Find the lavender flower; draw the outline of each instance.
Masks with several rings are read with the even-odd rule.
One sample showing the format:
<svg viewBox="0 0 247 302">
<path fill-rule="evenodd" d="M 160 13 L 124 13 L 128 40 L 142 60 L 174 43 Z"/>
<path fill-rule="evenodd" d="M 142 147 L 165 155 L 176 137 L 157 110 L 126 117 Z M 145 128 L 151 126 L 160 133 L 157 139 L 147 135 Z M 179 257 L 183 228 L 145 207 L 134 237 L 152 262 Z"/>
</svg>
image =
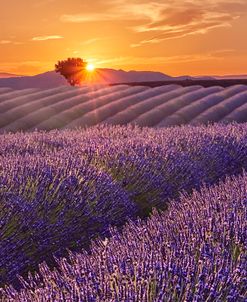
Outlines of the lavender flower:
<svg viewBox="0 0 247 302">
<path fill-rule="evenodd" d="M 19 285 L 16 275 L 22 275 L 26 279 L 28 271 L 34 272 L 44 260 L 50 268 L 55 265 L 53 254 L 56 258 L 67 257 L 67 249 L 76 252 L 84 248 L 88 249 L 91 241 L 99 236 L 109 237 L 109 226 L 121 227 L 128 220 L 149 215 L 153 208 L 164 211 L 169 205 L 169 199 L 179 200 L 181 192 L 191 193 L 195 189 L 200 191 L 203 185 L 209 186 L 223 179 L 228 175 L 237 175 L 247 168 L 247 133 L 246 124 L 222 126 L 223 125 L 161 129 L 138 128 L 133 126 L 119 127 L 99 126 L 82 130 L 23 133 L 0 135 L 0 282 L 2 286 L 12 283 L 15 287 Z M 157 246 L 149 254 L 145 254 L 148 243 L 143 244 L 140 255 L 146 255 L 142 266 L 137 266 L 136 258 L 131 256 L 131 251 L 135 248 L 135 240 L 142 239 L 144 230 L 134 234 L 136 238 L 128 243 L 129 254 L 120 260 L 117 252 L 111 265 L 106 255 L 100 261 L 102 269 L 100 276 L 107 275 L 111 283 L 111 288 L 115 288 L 113 300 L 123 296 L 125 300 L 154 299 L 157 287 L 167 278 L 161 297 L 172 288 L 175 294 L 170 298 L 179 300 L 185 287 L 190 289 L 187 299 L 189 302 L 191 294 L 200 295 L 207 271 L 193 269 L 188 276 L 184 267 L 183 256 L 178 248 L 182 246 L 192 253 L 190 244 L 185 237 L 178 236 L 178 229 L 173 230 L 173 240 L 169 240 L 164 246 L 159 247 L 164 237 L 155 237 Z M 81 288 L 84 278 L 89 278 L 94 290 L 89 294 L 93 297 L 105 283 L 84 267 L 84 276 L 78 276 L 80 286 L 73 288 L 73 296 Z M 196 249 L 198 261 L 216 259 L 211 244 L 207 242 Z M 217 222 L 214 217 L 209 217 L 210 231 L 204 233 L 201 228 L 198 233 L 202 239 L 210 237 L 212 232 L 222 236 L 216 228 Z M 172 260 L 164 266 L 161 262 L 154 262 L 158 250 L 163 257 L 172 252 L 173 257 L 182 261 L 179 265 Z M 191 242 L 196 242 L 193 220 L 188 220 L 184 230 L 192 230 Z M 234 259 L 241 253 L 239 244 L 230 243 Z M 145 231 L 146 236 L 152 236 L 163 231 L 146 226 Z M 225 241 L 232 237 L 238 227 L 231 223 Z M 217 293 L 218 286 L 209 284 L 207 290 L 212 297 Z M 133 292 L 120 286 L 121 282 L 132 284 Z M 183 276 L 178 281 L 168 279 L 171 273 Z M 218 277 L 227 284 L 231 282 L 221 272 Z M 219 205 L 215 202 L 213 211 L 220 211 Z M 243 224 L 239 224 L 238 232 L 243 232 Z M 130 277 L 134 275 L 137 276 L 133 285 Z M 142 278 L 150 270 L 149 279 Z M 63 292 L 55 293 L 56 289 L 51 295 L 63 295 Z M 124 279 L 119 282 L 119 275 L 125 275 Z M 83 287 L 82 295 L 86 295 L 87 289 Z M 177 219 L 175 215 L 171 220 L 175 223 Z M 192 216 L 198 214 L 196 207 Z M 234 221 L 234 217 L 230 216 L 228 221 Z M 117 232 L 112 239 L 120 236 Z M 141 291 L 135 291 L 139 285 Z M 229 296 L 235 295 L 235 289 Z M 146 288 L 152 288 L 151 293 Z M 106 273 L 110 269 L 109 277 Z"/>
<path fill-rule="evenodd" d="M 3 299 L 7 302 L 14 301 L 119 301 L 157 301 L 246 301 L 246 251 L 247 243 L 246 239 L 247 191 L 247 173 L 241 177 L 232 179 L 228 178 L 226 182 L 210 188 L 203 187 L 200 193 L 195 191 L 191 197 L 183 195 L 180 201 L 171 201 L 168 210 L 162 213 L 155 211 L 147 221 L 128 222 L 121 233 L 115 229 L 111 229 L 111 238 L 106 241 L 100 240 L 94 241 L 91 253 L 70 253 L 69 259 L 62 258 L 56 260 L 59 268 L 52 270 L 45 263 L 41 263 L 39 274 L 29 275 L 28 280 L 21 279 L 23 287 L 19 292 L 10 286 L 2 290 Z"/>
</svg>

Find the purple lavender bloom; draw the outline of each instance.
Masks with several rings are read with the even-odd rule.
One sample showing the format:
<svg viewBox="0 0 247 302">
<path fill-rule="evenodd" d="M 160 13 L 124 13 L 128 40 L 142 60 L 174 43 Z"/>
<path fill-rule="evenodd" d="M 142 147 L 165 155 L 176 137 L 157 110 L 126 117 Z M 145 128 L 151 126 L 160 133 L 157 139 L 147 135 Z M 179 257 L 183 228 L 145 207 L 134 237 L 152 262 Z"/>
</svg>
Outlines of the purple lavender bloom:
<svg viewBox="0 0 247 302">
<path fill-rule="evenodd" d="M 167 211 L 159 213 L 155 210 L 150 218 L 144 221 L 129 222 L 123 229 L 121 233 L 116 229 L 111 229 L 111 239 L 95 241 L 90 254 L 83 251 L 79 253 L 70 253 L 69 258 L 56 259 L 58 267 L 52 270 L 44 262 L 40 266 L 39 274 L 29 275 L 27 280 L 20 278 L 23 288 L 19 291 L 10 286 L 2 290 L 3 301 L 60 301 L 64 300 L 69 301 L 141 301 L 145 302 L 152 301 L 246 301 L 246 224 L 247 206 L 246 200 L 247 184 L 247 174 L 237 178 L 228 178 L 226 182 L 210 188 L 203 187 L 200 192 L 194 192 L 190 197 L 183 195 L 180 201 L 172 201 Z M 214 228 L 211 227 L 214 219 Z"/>
<path fill-rule="evenodd" d="M 247 127 L 243 125 L 222 125 L 160 129 L 139 128 L 134 126 L 118 127 L 100 126 L 83 130 L 23 133 L 1 135 L 0 140 L 0 284 L 18 285 L 16 274 L 22 275 L 22 286 L 26 288 L 23 299 L 34 301 L 47 293 L 54 301 L 68 298 L 72 301 L 104 301 L 144 301 L 181 300 L 193 301 L 205 296 L 217 300 L 244 296 L 243 267 L 244 258 L 243 248 L 246 244 L 246 228 L 242 214 L 246 199 L 246 188 L 243 184 L 244 199 L 236 187 L 234 192 L 228 189 L 232 184 L 220 185 L 225 193 L 221 194 L 210 187 L 227 176 L 240 174 L 247 166 Z M 122 236 L 119 231 L 110 231 L 110 227 L 120 227 L 130 219 L 135 219 L 139 216 L 147 217 L 154 209 L 168 211 L 162 214 L 155 213 L 147 222 L 129 222 Z M 27 278 L 27 272 L 36 270 L 41 264 L 41 276 Z M 68 257 L 68 251 L 81 252 L 82 247 L 89 251 Z M 7 291 L 19 298 L 22 294 L 9 287 Z M 198 197 L 199 201 L 189 197 L 194 190 L 202 191 L 193 195 Z M 53 255 L 57 258 L 56 270 L 51 270 L 55 263 Z M 38 285 L 44 284 L 45 293 Z M 221 288 L 227 288 L 221 297 Z M 102 241 L 98 236 L 102 238 L 113 238 Z M 110 247 L 114 242 L 114 252 Z"/>
</svg>

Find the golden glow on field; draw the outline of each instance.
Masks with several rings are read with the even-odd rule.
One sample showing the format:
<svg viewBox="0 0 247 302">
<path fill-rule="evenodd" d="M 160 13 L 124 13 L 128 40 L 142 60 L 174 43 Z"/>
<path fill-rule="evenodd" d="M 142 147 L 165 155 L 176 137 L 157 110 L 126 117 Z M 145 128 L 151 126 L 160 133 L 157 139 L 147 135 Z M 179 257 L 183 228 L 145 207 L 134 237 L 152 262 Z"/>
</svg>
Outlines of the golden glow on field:
<svg viewBox="0 0 247 302">
<path fill-rule="evenodd" d="M 54 69 L 54 64 L 61 58 L 79 57 L 96 65 L 96 71 L 89 65 L 87 74 L 91 76 L 96 74 L 102 68 L 147 71 L 145 70 L 160 71 L 172 76 L 185 75 L 234 75 L 247 74 L 247 42 L 246 35 L 247 13 L 247 0 L 156 0 L 134 0 L 130 1 L 122 0 L 35 0 L 14 0 L 8 1 L 0 0 L 0 73 L 6 72 L 21 75 L 32 75 Z"/>
<path fill-rule="evenodd" d="M 86 69 L 87 71 L 92 72 L 96 69 L 95 68 L 94 64 L 90 63 L 88 65 L 87 63 Z"/>
</svg>

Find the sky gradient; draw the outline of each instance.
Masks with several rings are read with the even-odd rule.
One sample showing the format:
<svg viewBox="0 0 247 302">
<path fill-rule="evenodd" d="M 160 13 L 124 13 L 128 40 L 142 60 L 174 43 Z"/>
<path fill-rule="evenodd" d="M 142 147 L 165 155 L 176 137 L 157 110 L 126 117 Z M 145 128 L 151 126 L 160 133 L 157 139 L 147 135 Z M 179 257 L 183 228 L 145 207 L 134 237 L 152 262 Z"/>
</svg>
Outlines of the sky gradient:
<svg viewBox="0 0 247 302">
<path fill-rule="evenodd" d="M 69 57 L 80 57 L 94 63 L 96 67 L 103 67 L 128 70 L 147 70 L 160 71 L 170 75 L 208 75 L 247 74 L 247 0 L 230 1 L 226 0 L 156 0 L 152 1 L 96 0 L 1 0 L 0 7 L 0 72 L 7 72 L 19 74 L 35 74 L 54 69 L 54 64 L 59 60 Z"/>
</svg>

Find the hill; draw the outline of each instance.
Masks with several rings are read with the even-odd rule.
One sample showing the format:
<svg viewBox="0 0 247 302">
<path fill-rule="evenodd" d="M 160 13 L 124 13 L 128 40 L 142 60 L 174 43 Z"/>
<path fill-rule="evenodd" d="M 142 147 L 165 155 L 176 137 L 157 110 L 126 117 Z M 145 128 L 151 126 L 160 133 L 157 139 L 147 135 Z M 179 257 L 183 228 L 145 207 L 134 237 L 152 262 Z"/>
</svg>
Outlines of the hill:
<svg viewBox="0 0 247 302">
<path fill-rule="evenodd" d="M 21 77 L 21 75 L 12 74 L 10 73 L 6 73 L 2 72 L 2 74 L 0 71 L 0 79 L 3 78 L 10 78 L 17 77 Z"/>
<path fill-rule="evenodd" d="M 245 79 L 245 80 L 247 79 L 247 75 L 226 75 L 224 76 L 214 76 L 215 79 Z"/>
<path fill-rule="evenodd" d="M 46 89 L 63 85 L 68 85 L 66 80 L 61 76 L 52 71 L 53 72 L 48 72 L 40 74 L 33 76 L 25 76 L 6 78 L 0 78 L 0 87 L 9 87 L 14 89 L 18 89 L 35 88 Z"/>
<path fill-rule="evenodd" d="M 105 69 L 97 69 L 97 73 L 99 82 L 109 83 L 136 82 L 148 82 L 163 81 L 184 80 L 193 79 L 192 77 L 188 76 L 173 77 L 160 72 L 146 71 L 136 71 L 132 70 L 132 71 L 117 70 L 104 68 Z"/>
<path fill-rule="evenodd" d="M 187 87 L 172 84 L 153 88 L 143 86 L 115 85 L 117 86 L 96 85 L 77 87 L 64 86 L 48 89 L 29 88 L 22 90 L 13 90 L 9 88 L 0 88 L 0 133 L 12 131 L 41 129 L 46 130 L 65 128 L 85 127 L 104 123 L 116 125 L 129 124 L 152 127 L 167 127 L 177 125 L 189 124 L 193 125 L 220 122 L 227 123 L 235 121 L 240 123 L 247 122 L 247 85 L 236 85 L 226 88 L 215 86 L 206 88 L 199 85 L 195 85 Z"/>
<path fill-rule="evenodd" d="M 91 82 L 105 84 L 119 83 L 126 82 L 130 83 L 135 82 L 146 82 L 169 81 L 174 81 L 191 80 L 195 79 L 189 76 L 172 77 L 168 75 L 164 74 L 160 72 L 144 71 L 131 71 L 117 70 L 111 69 L 104 68 L 100 69 L 96 69 L 95 74 L 90 80 Z M 4 78 L 0 78 L 0 87 L 10 87 L 14 89 L 39 88 L 43 89 L 47 89 L 60 86 L 68 86 L 68 84 L 64 77 L 53 71 L 49 71 L 44 73 L 33 76 L 23 76 Z"/>
</svg>

